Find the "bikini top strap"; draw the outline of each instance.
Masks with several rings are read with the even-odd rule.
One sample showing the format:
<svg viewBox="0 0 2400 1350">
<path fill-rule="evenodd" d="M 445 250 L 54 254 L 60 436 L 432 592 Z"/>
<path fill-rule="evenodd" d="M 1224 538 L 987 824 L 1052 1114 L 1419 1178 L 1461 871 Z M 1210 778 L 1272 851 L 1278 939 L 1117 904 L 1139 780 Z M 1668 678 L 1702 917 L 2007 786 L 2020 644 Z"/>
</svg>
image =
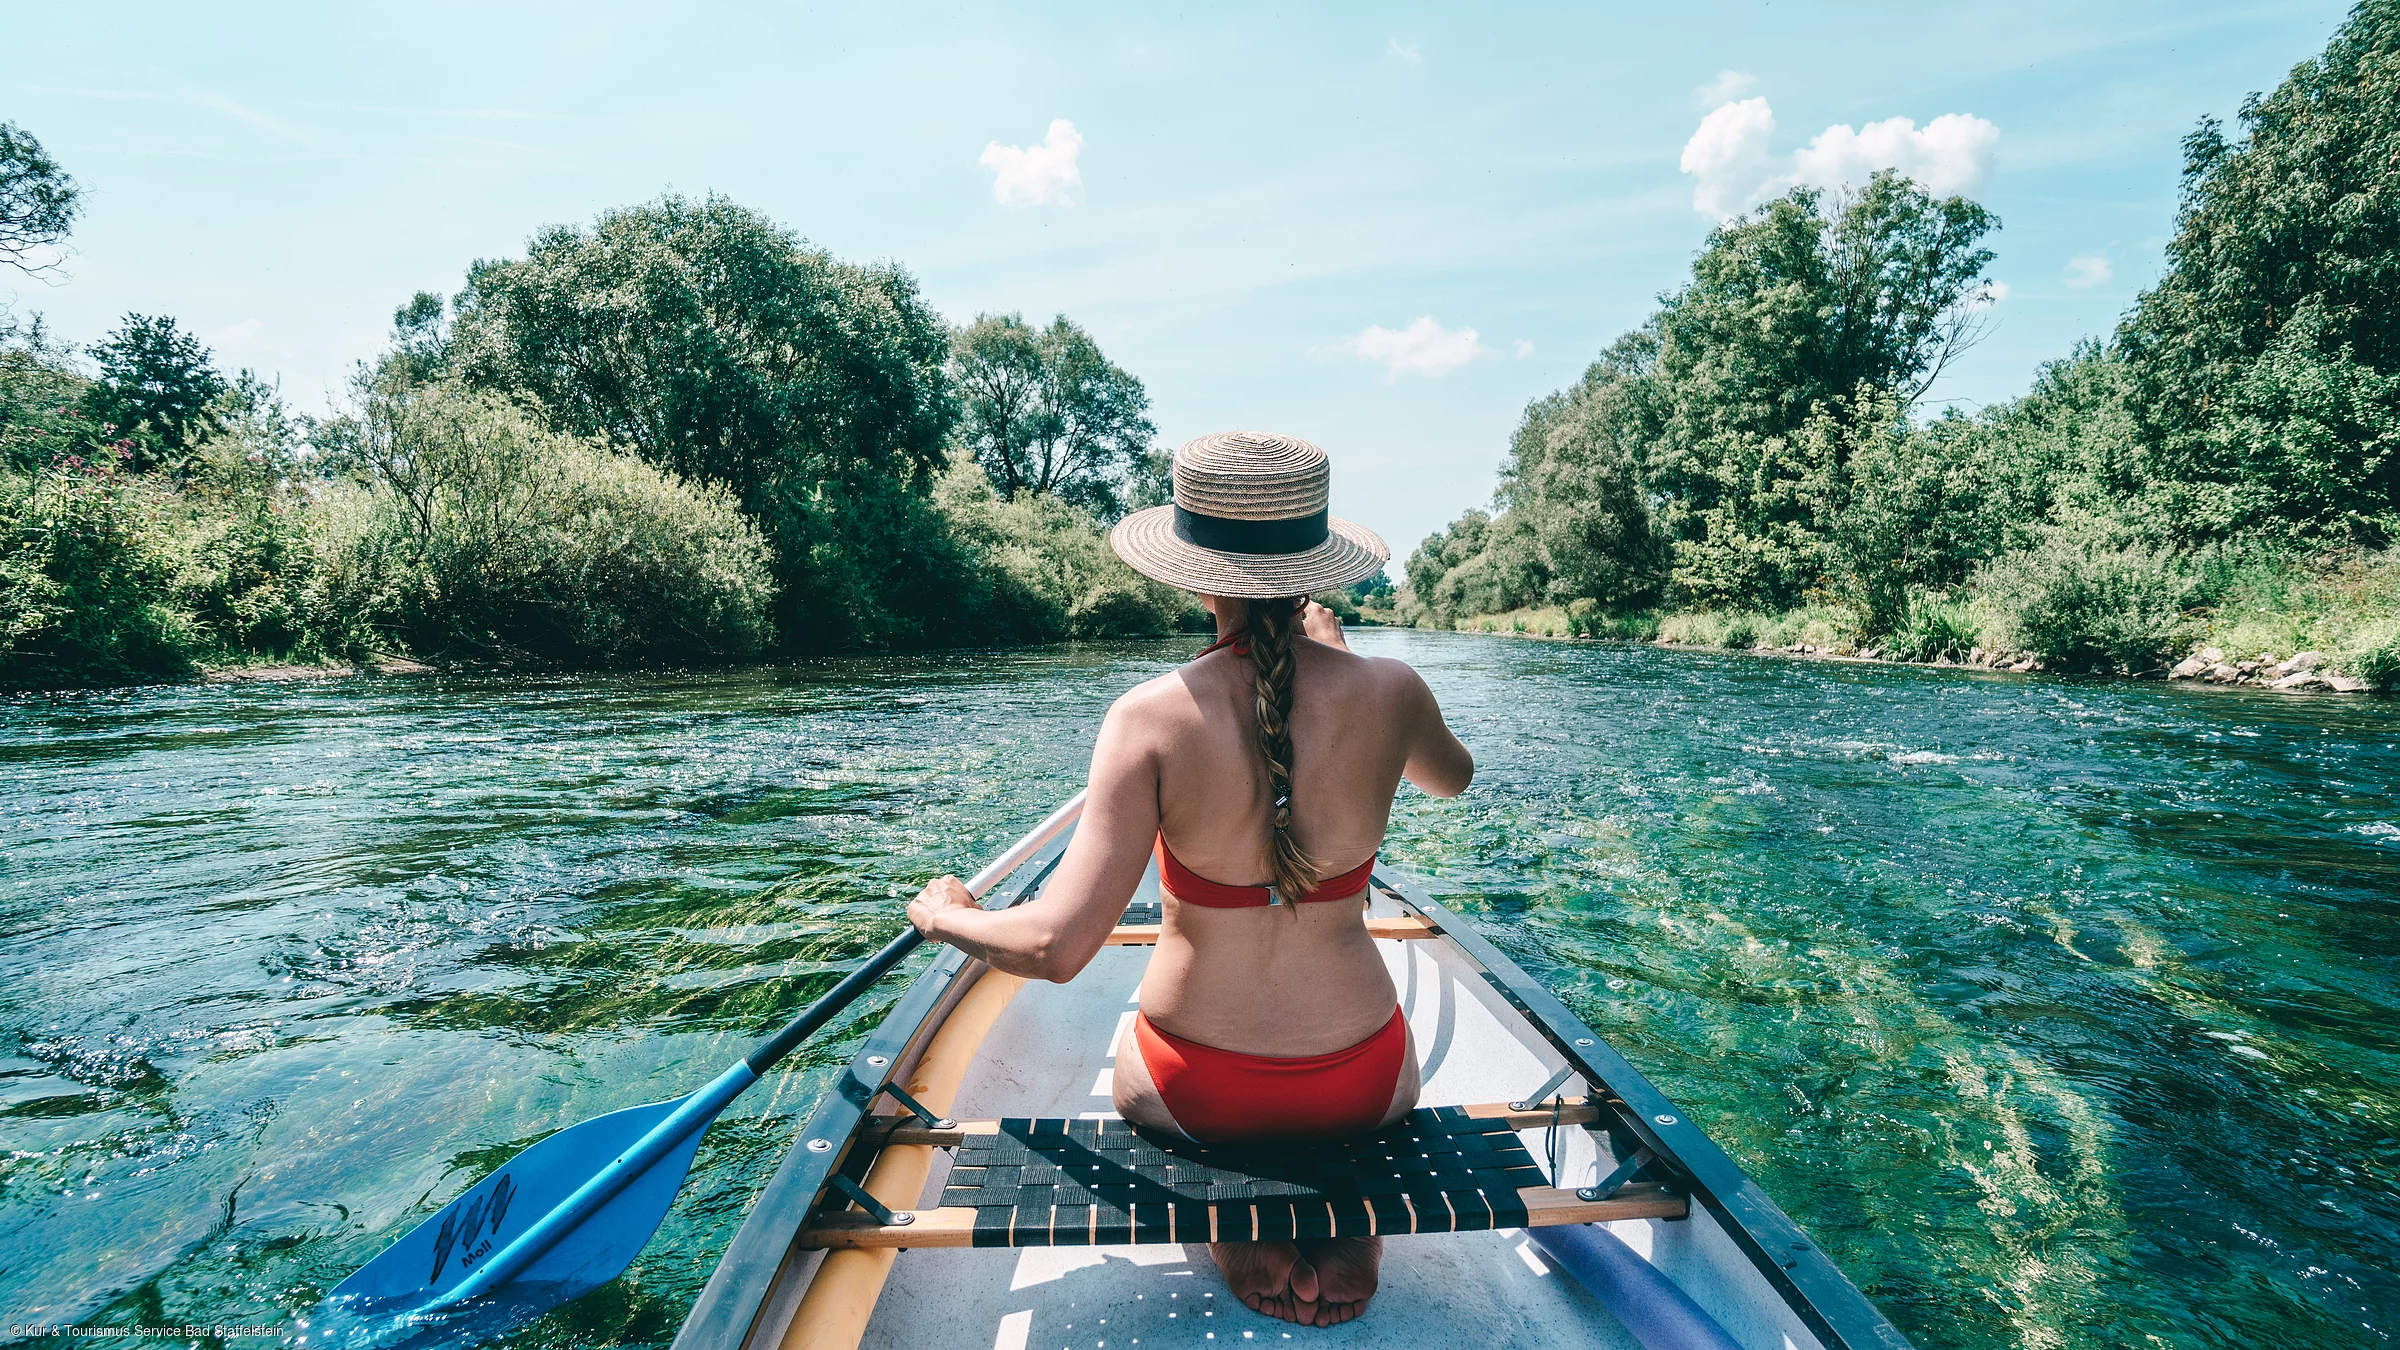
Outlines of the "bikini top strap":
<svg viewBox="0 0 2400 1350">
<path fill-rule="evenodd" d="M 1245 627 L 1214 642 L 1191 659 L 1196 661 L 1221 649 L 1230 647 L 1237 655 L 1247 656 L 1250 652 L 1249 636 Z"/>
</svg>

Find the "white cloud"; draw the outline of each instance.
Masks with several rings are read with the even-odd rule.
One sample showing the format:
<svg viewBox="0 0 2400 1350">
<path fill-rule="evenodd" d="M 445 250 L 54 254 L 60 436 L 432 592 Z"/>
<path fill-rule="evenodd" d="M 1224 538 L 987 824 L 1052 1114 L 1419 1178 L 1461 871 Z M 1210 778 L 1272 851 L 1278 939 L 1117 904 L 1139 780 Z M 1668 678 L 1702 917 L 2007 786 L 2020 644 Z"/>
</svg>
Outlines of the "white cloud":
<svg viewBox="0 0 2400 1350">
<path fill-rule="evenodd" d="M 1052 121 L 1042 144 L 1026 147 L 1004 146 L 993 140 L 983 151 L 978 163 L 995 174 L 993 189 L 995 199 L 1003 205 L 1073 205 L 1081 199 L 1083 187 L 1078 161 L 1084 140 L 1071 121 L 1063 118 Z"/>
<path fill-rule="evenodd" d="M 1706 115 L 1684 148 L 1679 163 L 1681 171 L 1695 177 L 1694 205 L 1700 212 L 1721 218 L 1738 213 L 1761 195 L 1761 186 L 1770 173 L 1768 146 L 1774 124 L 1770 106 L 1764 96 L 1723 104 Z"/>
<path fill-rule="evenodd" d="M 1696 102 L 1703 107 L 1715 107 L 1739 98 L 1757 86 L 1757 77 L 1747 72 L 1723 69 L 1707 84 L 1695 89 Z"/>
<path fill-rule="evenodd" d="M 1399 59 L 1411 65 L 1420 65 L 1423 61 L 1421 45 L 1403 44 L 1394 36 L 1388 43 L 1385 55 Z"/>
<path fill-rule="evenodd" d="M 1403 373 L 1434 377 L 1445 375 L 1480 357 L 1492 354 L 1481 342 L 1475 328 L 1445 329 L 1427 314 L 1396 330 L 1371 325 L 1339 345 L 1362 359 L 1383 365 L 1394 379 Z"/>
<path fill-rule="evenodd" d="M 1513 344 L 1513 355 L 1518 359 L 1525 359 L 1531 357 L 1535 350 L 1534 345 L 1531 341 L 1519 338 Z"/>
<path fill-rule="evenodd" d="M 1999 132 L 1993 123 L 1972 115 L 1952 113 L 1934 118 L 1920 131 L 1910 118 L 1898 117 L 1872 123 L 1857 131 L 1845 124 L 1828 127 L 1796 154 L 1790 182 L 1834 189 L 1863 186 L 1878 169 L 1897 168 L 1937 197 L 1978 191 L 1988 178 Z"/>
<path fill-rule="evenodd" d="M 2064 269 L 2065 283 L 2070 289 L 2087 289 L 2105 284 L 2113 279 L 2113 267 L 2104 256 L 2086 253 L 2071 258 Z"/>
<path fill-rule="evenodd" d="M 1801 184 L 1832 190 L 1862 186 L 1879 169 L 1897 169 L 1937 196 L 1978 192 L 1990 176 L 1999 131 L 1989 120 L 1966 114 L 1943 114 L 1919 129 L 1910 118 L 1896 117 L 1854 128 L 1844 123 L 1828 127 L 1781 164 L 1768 150 L 1775 121 L 1764 96 L 1721 105 L 1706 115 L 1682 151 L 1680 169 L 1695 178 L 1694 207 L 1721 220 Z"/>
</svg>

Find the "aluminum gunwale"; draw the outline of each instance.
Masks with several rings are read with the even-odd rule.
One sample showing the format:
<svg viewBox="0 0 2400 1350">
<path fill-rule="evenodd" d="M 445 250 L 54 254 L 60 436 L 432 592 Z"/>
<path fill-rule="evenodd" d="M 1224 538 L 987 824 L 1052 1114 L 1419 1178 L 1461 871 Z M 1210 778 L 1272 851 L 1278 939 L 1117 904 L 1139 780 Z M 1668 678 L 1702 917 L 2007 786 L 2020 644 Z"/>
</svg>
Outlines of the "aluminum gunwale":
<svg viewBox="0 0 2400 1350">
<path fill-rule="evenodd" d="M 788 1261 L 801 1254 L 793 1247 L 799 1231 L 833 1172 L 847 1160 L 851 1144 L 883 1086 L 902 1070 L 905 1051 L 954 1004 L 949 996 L 969 962 L 965 952 L 948 947 L 920 975 L 858 1051 L 835 1086 L 803 1125 L 781 1165 L 752 1203 L 749 1214 L 728 1245 L 676 1335 L 670 1350 L 737 1350 L 744 1345 Z M 1050 875 L 1076 831 L 1071 825 L 999 886 L 985 908 L 1005 908 L 1020 902 Z M 802 1142 L 817 1139 L 838 1141 L 838 1147 L 811 1153 Z"/>
<path fill-rule="evenodd" d="M 1791 1308 L 1831 1350 L 1913 1350 L 1912 1344 L 1785 1213 L 1696 1123 L 1551 993 L 1457 915 L 1409 883 L 1378 868 L 1372 884 L 1439 926 L 1443 934 L 1482 967 L 1488 984 L 1531 1022 L 1571 1065 L 1626 1104 L 1618 1120 L 1690 1184 L 1691 1191 Z"/>
</svg>

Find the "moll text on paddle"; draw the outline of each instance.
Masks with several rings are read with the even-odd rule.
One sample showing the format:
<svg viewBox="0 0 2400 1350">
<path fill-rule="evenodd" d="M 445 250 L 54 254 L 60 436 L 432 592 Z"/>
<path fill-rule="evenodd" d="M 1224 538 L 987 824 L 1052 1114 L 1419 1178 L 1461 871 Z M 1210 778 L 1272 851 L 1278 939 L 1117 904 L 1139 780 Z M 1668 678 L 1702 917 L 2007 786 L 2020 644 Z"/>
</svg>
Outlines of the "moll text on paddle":
<svg viewBox="0 0 2400 1350">
<path fill-rule="evenodd" d="M 498 1231 L 516 1191 L 507 1173 L 503 1172 L 487 1191 L 481 1188 L 453 1203 L 445 1213 L 434 1242 L 434 1261 L 426 1283 L 437 1284 L 454 1249 L 459 1257 L 459 1268 L 462 1273 L 491 1252 Z"/>
</svg>

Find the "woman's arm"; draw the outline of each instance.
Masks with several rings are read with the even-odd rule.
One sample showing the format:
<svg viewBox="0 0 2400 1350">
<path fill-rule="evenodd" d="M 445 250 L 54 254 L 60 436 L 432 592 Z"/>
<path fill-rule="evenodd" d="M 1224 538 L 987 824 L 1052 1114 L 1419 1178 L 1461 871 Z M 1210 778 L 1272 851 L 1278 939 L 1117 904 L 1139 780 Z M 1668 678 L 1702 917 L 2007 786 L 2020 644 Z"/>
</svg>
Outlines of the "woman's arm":
<svg viewBox="0 0 2400 1350">
<path fill-rule="evenodd" d="M 1086 807 L 1064 857 L 1036 900 L 1001 911 L 983 911 L 954 875 L 935 879 L 908 908 L 909 919 L 927 939 L 956 946 L 1002 971 L 1063 984 L 1081 971 L 1101 949 L 1143 876 L 1160 825 L 1156 765 L 1149 737 L 1127 707 L 1137 699 L 1130 694 L 1111 708 L 1094 747 Z"/>
<path fill-rule="evenodd" d="M 1414 669 L 1402 665 L 1409 686 L 1400 702 L 1408 723 L 1409 749 L 1403 775 L 1420 789 L 1435 797 L 1452 797 L 1461 794 L 1471 783 L 1475 765 L 1471 754 L 1447 725 L 1435 696 Z"/>
</svg>

